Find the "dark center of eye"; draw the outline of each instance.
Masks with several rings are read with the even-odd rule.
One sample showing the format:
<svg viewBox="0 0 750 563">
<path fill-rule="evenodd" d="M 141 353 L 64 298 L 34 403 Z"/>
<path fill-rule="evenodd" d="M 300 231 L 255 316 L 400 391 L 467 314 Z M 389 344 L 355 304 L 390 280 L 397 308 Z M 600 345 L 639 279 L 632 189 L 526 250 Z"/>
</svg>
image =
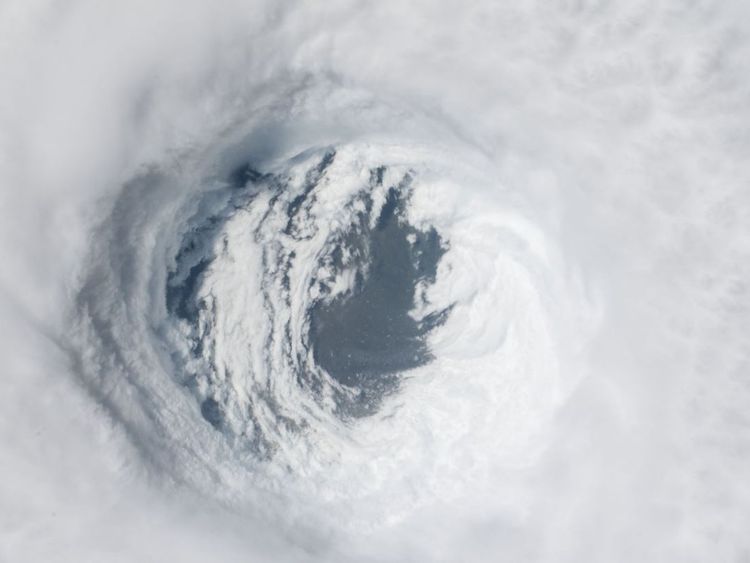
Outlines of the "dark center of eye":
<svg viewBox="0 0 750 563">
<path fill-rule="evenodd" d="M 445 315 L 434 315 L 418 321 L 409 314 L 415 304 L 415 292 L 418 282 L 434 282 L 438 262 L 444 253 L 438 233 L 433 228 L 423 232 L 409 225 L 404 218 L 405 201 L 398 188 L 391 188 L 373 229 L 366 220 L 358 231 L 342 239 L 341 245 L 356 246 L 361 268 L 353 291 L 330 302 L 318 301 L 311 309 L 311 342 L 316 362 L 340 383 L 360 391 L 363 404 L 371 405 L 383 394 L 396 387 L 398 373 L 426 364 L 433 359 L 425 339 L 426 334 L 439 323 Z"/>
</svg>

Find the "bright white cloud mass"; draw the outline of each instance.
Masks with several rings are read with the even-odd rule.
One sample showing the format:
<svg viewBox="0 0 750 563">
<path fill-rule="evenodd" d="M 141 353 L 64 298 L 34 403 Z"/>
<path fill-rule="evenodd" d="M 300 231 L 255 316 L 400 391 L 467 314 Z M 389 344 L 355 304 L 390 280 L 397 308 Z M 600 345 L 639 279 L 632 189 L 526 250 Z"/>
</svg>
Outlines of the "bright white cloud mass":
<svg viewBox="0 0 750 563">
<path fill-rule="evenodd" d="M 554 0 L 546 2 L 169 0 L 124 2 L 1 0 L 0 16 L 0 562 L 270 561 L 381 562 L 750 562 L 750 5 L 739 0 Z"/>
</svg>

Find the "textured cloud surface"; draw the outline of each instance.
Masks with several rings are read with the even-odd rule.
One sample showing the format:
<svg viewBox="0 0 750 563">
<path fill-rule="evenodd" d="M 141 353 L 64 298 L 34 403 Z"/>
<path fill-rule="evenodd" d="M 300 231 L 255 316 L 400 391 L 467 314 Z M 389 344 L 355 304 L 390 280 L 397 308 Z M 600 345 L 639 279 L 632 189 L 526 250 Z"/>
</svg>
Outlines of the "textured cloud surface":
<svg viewBox="0 0 750 563">
<path fill-rule="evenodd" d="M 0 367 L 0 561 L 750 561 L 750 350 L 750 135 L 750 10 L 741 1 L 361 2 L 172 1 L 113 3 L 4 0 L 0 5 Z"/>
</svg>

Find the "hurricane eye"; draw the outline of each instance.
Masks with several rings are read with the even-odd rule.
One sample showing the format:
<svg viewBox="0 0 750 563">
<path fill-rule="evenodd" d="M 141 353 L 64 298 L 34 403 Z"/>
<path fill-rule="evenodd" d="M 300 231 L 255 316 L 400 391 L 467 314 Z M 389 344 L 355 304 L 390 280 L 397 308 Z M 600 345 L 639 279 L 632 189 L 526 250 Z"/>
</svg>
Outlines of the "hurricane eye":
<svg viewBox="0 0 750 563">
<path fill-rule="evenodd" d="M 334 526 L 349 530 L 374 529 L 404 518 L 445 497 L 472 488 L 500 455 L 524 463 L 537 450 L 529 446 L 555 407 L 558 393 L 555 334 L 551 327 L 556 291 L 554 244 L 507 199 L 486 197 L 491 181 L 471 167 L 462 168 L 452 155 L 425 145 L 414 158 L 399 145 L 353 142 L 291 150 L 272 157 L 257 155 L 258 142 L 220 145 L 186 166 L 138 176 L 126 185 L 93 243 L 91 264 L 77 301 L 74 323 L 77 350 L 96 361 L 81 362 L 92 388 L 126 390 L 112 399 L 113 407 L 160 470 L 208 497 L 246 508 L 280 493 L 285 499 L 269 506 L 305 505 Z M 127 397 L 134 393 L 148 398 L 133 408 Z M 121 256 L 117 264 L 100 256 Z"/>
<path fill-rule="evenodd" d="M 295 385 L 325 408 L 325 400 L 333 400 L 331 412 L 344 420 L 375 414 L 385 398 L 398 392 L 403 377 L 416 368 L 429 364 L 434 358 L 428 342 L 429 333 L 446 320 L 450 307 L 431 309 L 425 293 L 436 278 L 438 264 L 448 246 L 433 226 L 412 226 L 407 216 L 414 172 L 398 174 L 390 185 L 383 180 L 389 168 L 382 165 L 369 170 L 369 180 L 343 197 L 344 204 L 334 218 L 338 226 L 331 226 L 321 204 L 338 185 L 327 175 L 337 156 L 331 149 L 319 157 L 310 159 L 297 182 L 281 173 L 263 173 L 248 165 L 240 166 L 228 176 L 228 187 L 206 195 L 213 201 L 213 211 L 194 213 L 167 277 L 165 292 L 169 324 L 182 329 L 171 332 L 188 336 L 173 343 L 178 380 L 195 393 L 203 418 L 217 430 L 228 433 L 241 447 L 243 435 L 251 444 L 273 440 L 257 422 L 258 400 L 271 410 L 278 407 L 262 398 L 252 398 L 255 384 L 268 386 L 291 377 Z M 253 271 L 241 259 L 244 244 L 261 257 L 259 292 L 238 298 L 230 287 L 217 292 L 223 278 L 238 278 L 240 271 Z M 254 328 L 252 314 L 231 316 L 235 326 L 221 327 L 228 319 L 219 310 L 253 302 L 265 318 Z M 225 329 L 245 334 L 248 339 L 229 355 L 218 347 Z"/>
</svg>

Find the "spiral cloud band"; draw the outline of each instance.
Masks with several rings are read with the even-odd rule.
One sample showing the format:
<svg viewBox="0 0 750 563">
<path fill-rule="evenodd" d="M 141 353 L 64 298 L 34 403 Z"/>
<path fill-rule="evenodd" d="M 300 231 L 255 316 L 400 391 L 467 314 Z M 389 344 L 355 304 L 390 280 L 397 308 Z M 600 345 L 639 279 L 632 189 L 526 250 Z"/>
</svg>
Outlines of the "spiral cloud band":
<svg viewBox="0 0 750 563">
<path fill-rule="evenodd" d="M 0 401 L 0 561 L 743 561 L 750 556 L 750 446 L 748 366 L 750 250 L 748 140 L 750 77 L 746 9 L 740 2 L 635 2 L 406 3 L 136 2 L 121 6 L 37 1 L 0 5 L 0 165 L 3 273 L 0 279 L 4 392 Z"/>
</svg>

